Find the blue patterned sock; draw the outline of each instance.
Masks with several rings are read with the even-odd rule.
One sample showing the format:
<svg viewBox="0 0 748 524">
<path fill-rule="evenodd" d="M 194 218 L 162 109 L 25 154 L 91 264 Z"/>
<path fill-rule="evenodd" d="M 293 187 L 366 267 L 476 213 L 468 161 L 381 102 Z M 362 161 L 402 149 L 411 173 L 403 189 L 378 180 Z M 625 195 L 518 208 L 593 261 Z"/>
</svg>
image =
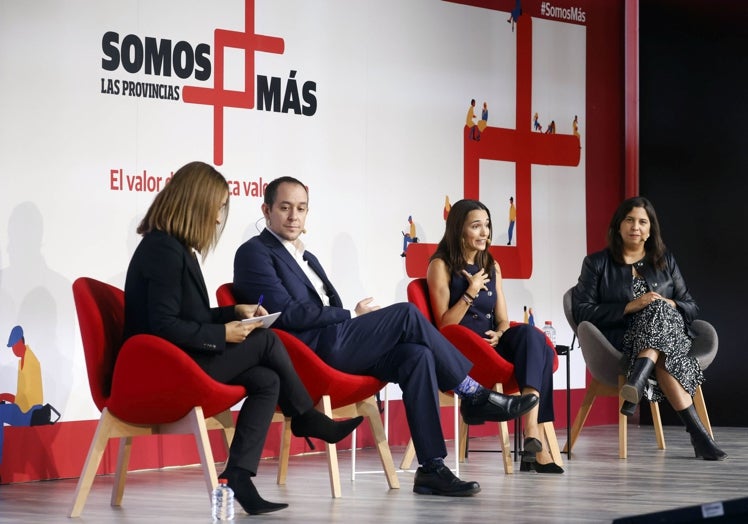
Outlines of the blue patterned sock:
<svg viewBox="0 0 748 524">
<path fill-rule="evenodd" d="M 468 375 L 454 390 L 461 398 L 471 398 L 481 393 L 484 388 L 478 383 Z"/>
</svg>

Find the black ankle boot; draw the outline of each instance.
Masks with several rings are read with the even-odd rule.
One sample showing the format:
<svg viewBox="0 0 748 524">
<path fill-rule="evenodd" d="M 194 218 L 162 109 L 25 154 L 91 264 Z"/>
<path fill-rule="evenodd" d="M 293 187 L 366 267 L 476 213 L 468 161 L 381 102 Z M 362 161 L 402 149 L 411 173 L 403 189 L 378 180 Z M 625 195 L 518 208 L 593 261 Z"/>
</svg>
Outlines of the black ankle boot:
<svg viewBox="0 0 748 524">
<path fill-rule="evenodd" d="M 234 491 L 234 498 L 248 514 L 255 515 L 273 512 L 287 508 L 289 504 L 283 503 L 276 503 L 265 500 L 259 494 L 251 479 L 252 474 L 248 471 L 240 468 L 229 468 L 222 473 L 217 477 L 226 479 L 229 487 Z"/>
<path fill-rule="evenodd" d="M 329 443 L 337 443 L 348 435 L 363 421 L 363 417 L 359 416 L 354 418 L 337 422 L 315 409 L 311 409 L 304 413 L 293 417 L 291 421 L 291 428 L 294 435 L 298 437 L 310 437 L 317 438 Z"/>
<path fill-rule="evenodd" d="M 640 401 L 644 388 L 655 365 L 655 362 L 648 358 L 644 357 L 640 357 L 635 360 L 633 367 L 626 382 L 622 388 L 620 393 L 624 400 L 636 404 Z"/>
<path fill-rule="evenodd" d="M 702 423 L 693 405 L 693 404 L 686 409 L 676 412 L 684 424 L 688 433 L 690 434 L 691 442 L 694 448 L 696 458 L 701 458 L 712 461 L 723 460 L 727 458 L 727 454 L 718 448 L 711 436 Z"/>
</svg>

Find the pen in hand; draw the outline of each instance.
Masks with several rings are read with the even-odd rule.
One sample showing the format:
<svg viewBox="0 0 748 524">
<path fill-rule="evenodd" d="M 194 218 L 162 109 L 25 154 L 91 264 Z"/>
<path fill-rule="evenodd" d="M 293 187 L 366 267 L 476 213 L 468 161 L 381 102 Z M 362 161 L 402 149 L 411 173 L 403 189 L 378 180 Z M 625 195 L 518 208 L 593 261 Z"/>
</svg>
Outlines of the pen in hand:
<svg viewBox="0 0 748 524">
<path fill-rule="evenodd" d="M 261 294 L 258 299 L 257 306 L 255 313 L 255 316 L 261 316 L 259 313 L 260 308 L 264 298 L 264 296 L 265 295 Z"/>
</svg>

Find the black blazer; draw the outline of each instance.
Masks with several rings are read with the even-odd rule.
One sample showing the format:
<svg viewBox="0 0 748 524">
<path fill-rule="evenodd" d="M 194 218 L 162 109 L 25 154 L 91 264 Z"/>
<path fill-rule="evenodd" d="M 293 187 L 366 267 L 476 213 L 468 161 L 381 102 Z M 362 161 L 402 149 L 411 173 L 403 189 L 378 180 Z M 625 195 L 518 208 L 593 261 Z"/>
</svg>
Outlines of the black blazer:
<svg viewBox="0 0 748 524">
<path fill-rule="evenodd" d="M 614 261 L 608 249 L 606 249 L 585 257 L 579 279 L 572 293 L 572 303 L 573 317 L 576 322 L 589 321 L 599 328 L 612 344 L 620 350 L 627 323 L 627 316 L 623 314 L 627 303 L 633 300 L 633 283 L 630 265 L 620 264 Z M 661 270 L 654 268 L 649 262 L 641 261 L 636 263 L 636 270 L 646 281 L 650 289 L 664 297 L 674 300 L 691 337 L 690 324 L 698 316 L 699 308 L 690 294 L 673 255 L 668 251 L 665 256 L 666 266 Z"/>
<path fill-rule="evenodd" d="M 144 236 L 134 253 L 127 272 L 125 288 L 125 315 L 124 338 L 143 333 L 159 336 L 187 351 L 211 352 L 224 350 L 226 346 L 225 323 L 236 319 L 233 306 L 221 308 L 211 308 L 208 293 L 199 264 L 192 251 L 173 237 L 161 231 L 153 231 Z"/>
</svg>

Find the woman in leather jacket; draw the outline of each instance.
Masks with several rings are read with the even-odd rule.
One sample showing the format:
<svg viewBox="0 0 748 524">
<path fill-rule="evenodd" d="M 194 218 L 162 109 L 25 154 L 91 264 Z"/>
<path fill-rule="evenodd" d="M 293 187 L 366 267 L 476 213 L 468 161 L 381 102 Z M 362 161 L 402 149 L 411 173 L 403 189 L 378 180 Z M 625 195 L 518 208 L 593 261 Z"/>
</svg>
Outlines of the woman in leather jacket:
<svg viewBox="0 0 748 524">
<path fill-rule="evenodd" d="M 612 217 L 608 231 L 608 248 L 585 257 L 578 282 L 572 293 L 572 307 L 575 322 L 588 321 L 595 325 L 623 355 L 627 370 L 627 380 L 620 393 L 624 400 L 621 412 L 630 417 L 644 394 L 651 401 L 669 400 L 690 433 L 696 456 L 709 460 L 723 460 L 727 455 L 718 448 L 697 415 L 692 400 L 696 388 L 705 380 L 697 359 L 689 355 L 693 338 L 690 326 L 699 310 L 687 287 L 673 255 L 664 246 L 656 213 L 650 201 L 643 197 L 635 197 L 623 201 Z"/>
</svg>

